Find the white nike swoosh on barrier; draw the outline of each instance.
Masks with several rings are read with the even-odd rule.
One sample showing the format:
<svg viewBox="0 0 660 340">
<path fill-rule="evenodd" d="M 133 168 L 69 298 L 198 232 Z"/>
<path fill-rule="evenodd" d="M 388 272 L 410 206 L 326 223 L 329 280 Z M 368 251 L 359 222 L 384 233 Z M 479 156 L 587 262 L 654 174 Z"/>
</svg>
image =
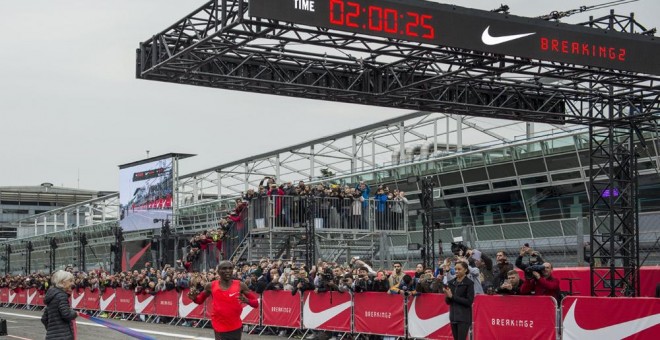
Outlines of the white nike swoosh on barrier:
<svg viewBox="0 0 660 340">
<path fill-rule="evenodd" d="M 333 318 L 351 306 L 351 301 L 348 301 L 318 313 L 311 310 L 309 301 L 311 294 L 309 294 L 304 304 L 303 313 L 303 323 L 306 328 L 315 329 L 329 320 Z"/>
<path fill-rule="evenodd" d="M 31 295 L 27 295 L 27 303 L 30 304 L 31 304 L 33 300 L 37 293 L 36 291 Z"/>
<path fill-rule="evenodd" d="M 179 301 L 179 316 L 182 317 L 186 317 L 196 309 L 199 305 L 193 302 L 186 305 L 183 300 L 183 294 L 181 294 Z"/>
<path fill-rule="evenodd" d="M 100 297 L 100 309 L 103 311 L 107 310 L 107 308 L 111 302 L 115 299 L 116 293 L 113 293 L 108 299 L 104 299 L 102 295 Z"/>
<path fill-rule="evenodd" d="M 247 317 L 248 314 L 254 310 L 254 308 L 247 304 L 243 306 L 243 307 L 240 318 L 243 320 Z M 259 305 L 262 299 L 258 299 Z"/>
<path fill-rule="evenodd" d="M 411 337 L 418 338 L 424 338 L 432 334 L 449 323 L 449 312 L 432 317 L 428 319 L 420 319 L 416 312 L 416 303 L 417 297 L 415 297 L 411 305 L 408 315 L 408 329 Z"/>
<path fill-rule="evenodd" d="M 657 314 L 621 323 L 592 330 L 588 330 L 581 327 L 577 322 L 575 318 L 575 308 L 578 300 L 574 301 L 566 315 L 563 324 L 563 340 L 589 340 L 618 339 L 623 339 L 649 328 L 660 324 L 660 314 Z"/>
<path fill-rule="evenodd" d="M 151 302 L 154 298 L 153 294 L 146 299 L 140 303 L 137 296 L 135 298 L 135 309 L 136 313 L 141 313 Z"/>
<path fill-rule="evenodd" d="M 11 291 L 9 291 L 8 294 L 8 302 L 11 303 L 13 302 L 17 294 L 15 292 L 13 295 Z"/>
<path fill-rule="evenodd" d="M 77 297 L 79 298 L 74 298 L 72 295 L 72 308 L 77 308 L 84 296 L 84 292 Z"/>
<path fill-rule="evenodd" d="M 496 37 L 491 36 L 489 32 L 489 25 L 482 34 L 482 40 L 484 44 L 491 46 L 496 45 L 514 40 L 529 36 L 536 33 L 529 33 L 513 35 L 508 35 L 504 36 Z"/>
</svg>

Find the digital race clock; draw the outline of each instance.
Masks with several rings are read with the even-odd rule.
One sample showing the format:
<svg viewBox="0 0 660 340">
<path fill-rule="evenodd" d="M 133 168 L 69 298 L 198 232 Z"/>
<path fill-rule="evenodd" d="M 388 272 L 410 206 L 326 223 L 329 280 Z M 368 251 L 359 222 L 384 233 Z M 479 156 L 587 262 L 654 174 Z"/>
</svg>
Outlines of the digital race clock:
<svg viewBox="0 0 660 340">
<path fill-rule="evenodd" d="M 420 0 L 249 0 L 249 16 L 374 36 L 397 39 L 506 55 L 631 71 L 660 75 L 660 64 L 655 59 L 660 53 L 660 42 L 654 37 L 610 31 L 531 18 L 527 18 Z"/>
</svg>

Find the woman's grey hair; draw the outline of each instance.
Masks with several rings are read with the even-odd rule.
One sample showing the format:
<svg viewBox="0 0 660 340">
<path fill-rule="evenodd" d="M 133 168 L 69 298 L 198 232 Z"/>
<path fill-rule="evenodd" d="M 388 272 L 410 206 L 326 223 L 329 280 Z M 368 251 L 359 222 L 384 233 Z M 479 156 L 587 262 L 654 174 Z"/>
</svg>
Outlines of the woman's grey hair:
<svg viewBox="0 0 660 340">
<path fill-rule="evenodd" d="M 51 283 L 56 287 L 61 288 L 63 287 L 62 283 L 67 280 L 72 279 L 74 278 L 73 274 L 67 271 L 62 270 L 58 270 L 58 271 L 51 275 Z"/>
</svg>

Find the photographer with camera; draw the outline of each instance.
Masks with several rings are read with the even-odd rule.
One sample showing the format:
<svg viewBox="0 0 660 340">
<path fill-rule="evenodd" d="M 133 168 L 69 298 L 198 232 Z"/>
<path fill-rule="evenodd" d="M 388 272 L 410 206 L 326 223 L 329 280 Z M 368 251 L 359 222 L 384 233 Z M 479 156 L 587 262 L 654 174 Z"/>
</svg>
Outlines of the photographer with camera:
<svg viewBox="0 0 660 340">
<path fill-rule="evenodd" d="M 353 281 L 352 286 L 352 290 L 358 293 L 370 291 L 373 291 L 373 281 L 369 276 L 367 268 L 363 267 L 359 267 L 357 271 L 358 273 L 357 278 Z"/>
<path fill-rule="evenodd" d="M 496 293 L 502 295 L 519 295 L 522 282 L 521 282 L 519 274 L 516 270 L 510 270 L 507 274 L 507 279 L 499 285 L 496 289 Z"/>
<path fill-rule="evenodd" d="M 541 265 L 531 265 L 526 268 L 526 277 L 529 271 L 531 274 L 532 278 L 526 278 L 520 289 L 520 295 L 537 295 L 552 296 L 559 302 L 560 285 L 559 280 L 552 276 L 553 266 L 548 262 L 546 262 Z"/>
<path fill-rule="evenodd" d="M 315 292 L 319 293 L 333 291 L 339 291 L 339 287 L 338 287 L 337 283 L 340 279 L 335 280 L 335 276 L 331 267 L 326 267 L 321 269 L 320 269 L 318 274 L 315 279 Z"/>
<path fill-rule="evenodd" d="M 544 269 L 540 267 L 544 262 L 539 252 L 534 250 L 530 248 L 528 243 L 525 243 L 521 249 L 518 257 L 515 262 L 515 266 L 525 272 L 525 278 L 532 278 L 532 271 L 527 270 L 528 267 L 536 265 L 536 270 L 538 271 Z M 527 263 L 523 263 L 523 257 L 528 257 Z"/>
<path fill-rule="evenodd" d="M 297 279 L 294 283 L 294 286 L 292 291 L 292 295 L 295 295 L 299 290 L 303 295 L 306 290 L 313 290 L 315 289 L 314 285 L 309 279 L 307 272 L 301 269 L 298 274 Z"/>
</svg>

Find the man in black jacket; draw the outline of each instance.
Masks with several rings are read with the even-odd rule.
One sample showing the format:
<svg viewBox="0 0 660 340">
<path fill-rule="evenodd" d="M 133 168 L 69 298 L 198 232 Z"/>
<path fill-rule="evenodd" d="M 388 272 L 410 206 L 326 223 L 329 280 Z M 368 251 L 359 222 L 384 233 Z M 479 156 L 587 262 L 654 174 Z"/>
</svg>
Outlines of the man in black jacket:
<svg viewBox="0 0 660 340">
<path fill-rule="evenodd" d="M 520 294 L 520 288 L 522 285 L 518 272 L 515 270 L 510 270 L 508 273 L 507 280 L 502 283 L 496 290 L 496 294 L 507 295 L 516 295 Z"/>
</svg>

